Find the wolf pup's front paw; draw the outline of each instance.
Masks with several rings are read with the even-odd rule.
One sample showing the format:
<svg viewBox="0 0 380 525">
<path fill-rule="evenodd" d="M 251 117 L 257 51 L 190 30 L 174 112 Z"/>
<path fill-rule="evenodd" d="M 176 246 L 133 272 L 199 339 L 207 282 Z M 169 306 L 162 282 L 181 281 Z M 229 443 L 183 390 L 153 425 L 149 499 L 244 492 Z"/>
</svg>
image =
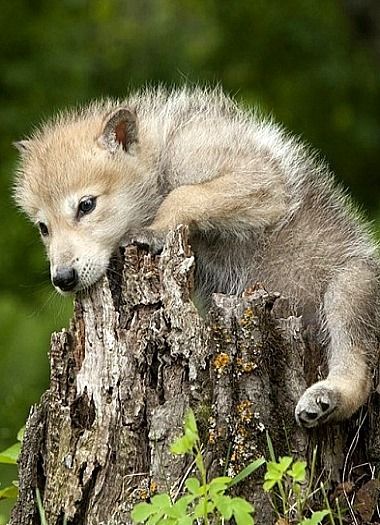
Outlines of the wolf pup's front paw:
<svg viewBox="0 0 380 525">
<path fill-rule="evenodd" d="M 134 244 L 141 245 L 148 248 L 154 255 L 158 254 L 162 251 L 165 244 L 166 236 L 165 232 L 158 232 L 154 230 L 148 228 L 144 228 L 139 230 L 129 230 L 122 240 L 120 244 L 121 246 L 125 246 L 128 244 Z"/>
<path fill-rule="evenodd" d="M 295 412 L 295 417 L 298 424 L 303 427 L 310 428 L 327 421 L 332 418 L 337 410 L 339 402 L 339 393 L 324 381 L 320 381 L 307 389 L 298 402 Z"/>
</svg>

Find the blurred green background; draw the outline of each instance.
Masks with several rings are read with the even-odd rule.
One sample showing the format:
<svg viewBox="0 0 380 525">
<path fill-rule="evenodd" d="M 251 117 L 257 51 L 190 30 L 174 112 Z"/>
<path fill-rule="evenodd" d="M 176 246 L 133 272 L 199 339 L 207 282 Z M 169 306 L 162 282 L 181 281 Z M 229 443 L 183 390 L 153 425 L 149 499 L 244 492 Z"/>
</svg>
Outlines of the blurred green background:
<svg viewBox="0 0 380 525">
<path fill-rule="evenodd" d="M 321 151 L 339 178 L 377 226 L 380 215 L 380 188 L 378 182 L 380 158 L 380 2 L 376 0 L 184 0 L 61 0 L 57 2 L 45 0 L 1 0 L 0 5 L 0 208 L 1 226 L 0 249 L 0 450 L 14 442 L 17 430 L 24 424 L 30 406 L 36 402 L 48 383 L 47 353 L 51 331 L 68 324 L 72 303 L 56 296 L 49 283 L 47 266 L 38 235 L 14 207 L 10 196 L 16 153 L 10 143 L 26 136 L 37 122 L 64 107 L 86 102 L 94 97 L 109 96 L 123 97 L 129 90 L 144 84 L 220 83 L 225 89 L 250 104 L 257 104 Z M 4 484 L 15 476 L 15 469 L 0 466 L 0 482 Z M 5 523 L 6 505 L 0 502 L 0 523 Z"/>
</svg>

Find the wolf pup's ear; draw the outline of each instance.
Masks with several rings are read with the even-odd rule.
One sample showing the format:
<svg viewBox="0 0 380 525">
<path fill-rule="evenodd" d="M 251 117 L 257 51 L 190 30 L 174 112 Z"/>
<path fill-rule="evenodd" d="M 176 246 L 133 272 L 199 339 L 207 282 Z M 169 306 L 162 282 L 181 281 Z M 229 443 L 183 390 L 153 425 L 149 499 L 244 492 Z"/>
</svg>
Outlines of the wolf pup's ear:
<svg viewBox="0 0 380 525">
<path fill-rule="evenodd" d="M 100 145 L 113 153 L 121 145 L 124 150 L 128 151 L 130 146 L 138 141 L 137 132 L 137 122 L 135 113 L 126 108 L 120 108 L 115 111 L 109 116 L 108 116 L 102 133 L 99 139 Z"/>
<path fill-rule="evenodd" d="M 28 151 L 29 147 L 29 141 L 27 140 L 23 140 L 19 141 L 13 142 L 13 146 L 17 149 L 20 154 L 24 154 Z"/>
</svg>

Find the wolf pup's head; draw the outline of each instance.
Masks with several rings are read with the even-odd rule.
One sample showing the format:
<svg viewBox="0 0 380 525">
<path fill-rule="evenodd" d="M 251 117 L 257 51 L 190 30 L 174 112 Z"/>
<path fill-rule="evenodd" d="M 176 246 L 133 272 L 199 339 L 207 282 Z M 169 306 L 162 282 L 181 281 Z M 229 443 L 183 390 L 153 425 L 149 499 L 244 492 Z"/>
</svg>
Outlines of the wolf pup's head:
<svg viewBox="0 0 380 525">
<path fill-rule="evenodd" d="M 51 280 L 58 291 L 64 293 L 86 289 L 102 277 L 107 268 L 110 258 L 128 229 L 145 225 L 151 218 L 151 208 L 154 197 L 154 185 L 148 160 L 151 156 L 147 152 L 141 154 L 137 118 L 134 111 L 125 107 L 118 108 L 106 103 L 73 113 L 62 115 L 44 125 L 29 139 L 15 144 L 20 153 L 20 161 L 14 189 L 15 200 L 38 227 L 50 261 Z"/>
</svg>

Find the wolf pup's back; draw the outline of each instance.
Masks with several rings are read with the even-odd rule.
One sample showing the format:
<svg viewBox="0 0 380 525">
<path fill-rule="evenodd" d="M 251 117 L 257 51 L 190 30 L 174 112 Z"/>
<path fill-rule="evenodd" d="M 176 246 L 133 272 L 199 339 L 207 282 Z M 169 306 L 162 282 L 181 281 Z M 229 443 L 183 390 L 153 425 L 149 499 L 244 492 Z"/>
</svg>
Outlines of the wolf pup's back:
<svg viewBox="0 0 380 525">
<path fill-rule="evenodd" d="M 168 230 L 181 223 L 190 225 L 192 243 L 197 259 L 196 294 L 206 305 L 212 292 L 241 293 L 245 287 L 258 281 L 293 298 L 305 318 L 318 324 L 323 342 L 328 350 L 329 370 L 327 378 L 311 386 L 301 398 L 296 408 L 296 418 L 301 425 L 310 427 L 324 421 L 349 417 L 365 402 L 371 387 L 370 364 L 376 353 L 379 311 L 379 271 L 375 244 L 349 200 L 334 184 L 328 170 L 301 144 L 272 122 L 239 107 L 219 90 L 186 89 L 169 91 L 158 89 L 138 92 L 122 102 L 109 100 L 63 114 L 43 125 L 32 137 L 17 144 L 21 158 L 15 185 L 15 199 L 39 228 L 49 256 L 53 284 L 62 294 L 88 288 L 103 275 L 113 253 L 126 237 L 144 241 L 159 249 Z"/>
</svg>

